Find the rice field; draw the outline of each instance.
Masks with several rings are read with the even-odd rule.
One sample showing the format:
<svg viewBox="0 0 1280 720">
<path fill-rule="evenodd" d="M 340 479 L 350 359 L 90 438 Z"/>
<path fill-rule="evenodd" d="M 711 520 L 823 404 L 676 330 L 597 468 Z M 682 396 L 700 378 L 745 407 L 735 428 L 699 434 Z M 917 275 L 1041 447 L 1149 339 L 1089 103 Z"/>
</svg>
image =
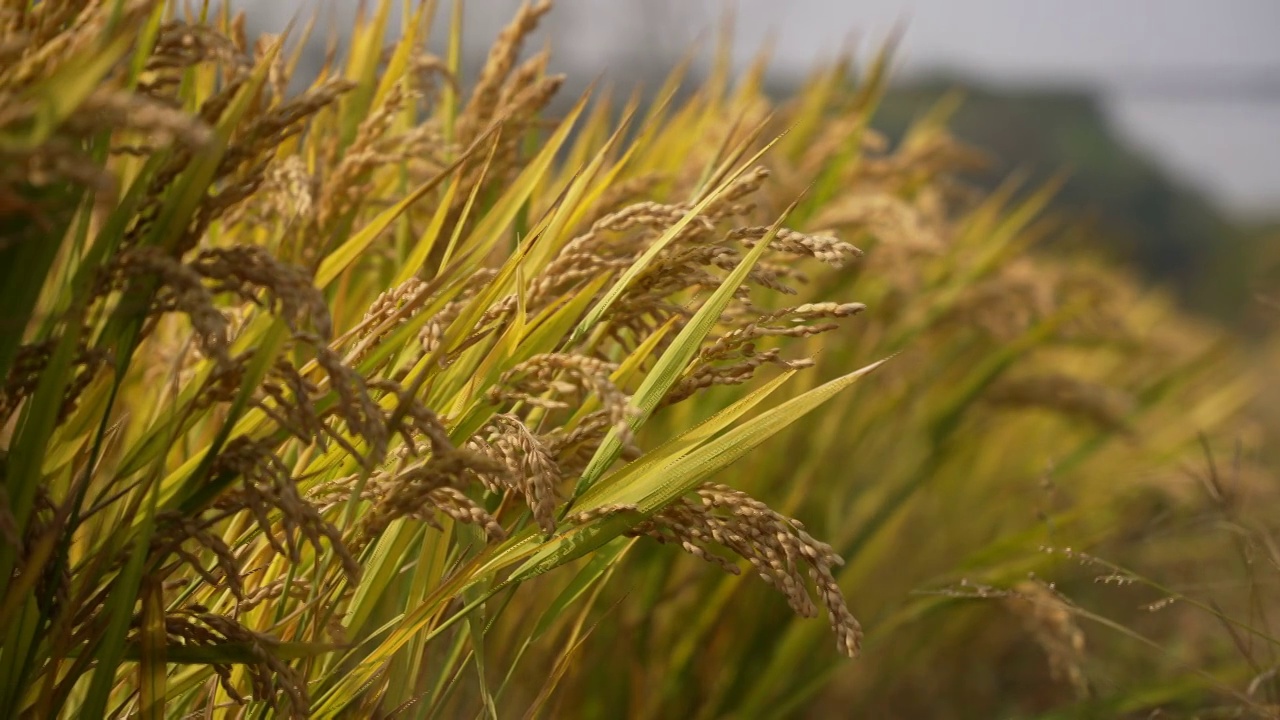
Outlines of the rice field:
<svg viewBox="0 0 1280 720">
<path fill-rule="evenodd" d="M 875 111 L 893 66 L 890 49 L 818 68 L 794 98 L 776 104 L 762 91 L 767 59 L 734 76 L 722 45 L 710 76 L 689 89 L 686 64 L 646 95 L 596 87 L 561 114 L 548 110 L 562 84 L 552 51 L 524 47 L 552 4 L 527 1 L 495 41 L 476 80 L 460 79 L 462 5 L 411 4 L 393 33 L 388 0 L 365 6 L 348 47 L 333 47 L 321 72 L 299 91 L 293 82 L 311 26 L 300 22 L 289 37 L 247 36 L 245 18 L 221 7 L 176 8 L 160 0 L 0 1 L 0 576 L 0 703 L 17 717 L 270 718 L 1276 717 L 1272 475 L 1269 471 L 1260 352 L 1084 250 L 1045 247 L 1073 222 L 1052 212 L 1053 186 L 974 191 L 962 178 L 985 158 L 949 132 L 946 100 L 895 143 L 876 132 Z"/>
</svg>

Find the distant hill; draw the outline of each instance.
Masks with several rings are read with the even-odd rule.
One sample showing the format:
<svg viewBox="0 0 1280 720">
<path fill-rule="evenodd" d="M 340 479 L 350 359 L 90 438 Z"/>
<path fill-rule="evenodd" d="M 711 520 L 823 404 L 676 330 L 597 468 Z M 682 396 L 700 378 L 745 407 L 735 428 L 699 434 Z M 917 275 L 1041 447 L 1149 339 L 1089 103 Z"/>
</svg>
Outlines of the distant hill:
<svg viewBox="0 0 1280 720">
<path fill-rule="evenodd" d="M 960 90 L 966 98 L 950 126 L 958 138 L 991 154 L 998 162 L 978 180 L 992 187 L 1014 171 L 1026 171 L 1034 184 L 1065 170 L 1069 178 L 1060 193 L 1054 210 L 1074 224 L 1091 244 L 1138 267 L 1154 282 L 1171 285 L 1191 308 L 1234 322 L 1247 313 L 1254 293 L 1245 279 L 1251 274 L 1254 258 L 1274 236 L 1255 228 L 1241 228 L 1201 194 L 1181 184 L 1160 166 L 1125 142 L 1111 126 L 1096 96 L 1090 93 L 1058 90 L 997 90 L 957 78 L 938 78 L 891 89 L 877 114 L 876 127 L 896 138 L 915 117 L 932 107 L 949 91 Z"/>
</svg>

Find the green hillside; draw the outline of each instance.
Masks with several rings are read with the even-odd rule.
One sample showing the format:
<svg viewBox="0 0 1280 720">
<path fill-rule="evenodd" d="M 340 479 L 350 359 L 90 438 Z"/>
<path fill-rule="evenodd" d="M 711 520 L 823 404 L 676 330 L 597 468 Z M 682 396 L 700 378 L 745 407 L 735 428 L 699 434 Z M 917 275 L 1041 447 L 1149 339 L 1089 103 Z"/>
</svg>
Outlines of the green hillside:
<svg viewBox="0 0 1280 720">
<path fill-rule="evenodd" d="M 961 92 L 963 100 L 950 125 L 955 136 L 989 153 L 994 163 L 973 180 L 992 187 L 1012 172 L 1026 172 L 1032 186 L 1065 171 L 1066 179 L 1057 203 L 1057 212 L 1073 229 L 1067 235 L 1139 266 L 1152 281 L 1173 286 L 1190 307 L 1235 323 L 1247 315 L 1254 291 L 1251 282 L 1240 282 L 1251 275 L 1263 242 L 1272 235 L 1255 228 L 1242 228 L 1195 189 L 1180 183 L 1171 173 L 1122 138 L 1108 120 L 1098 97 L 1090 92 L 1061 90 L 993 90 L 962 79 L 943 78 L 899 87 L 890 92 L 877 115 L 877 128 L 893 137 L 899 135 L 913 118 L 933 107 L 950 92 Z"/>
</svg>

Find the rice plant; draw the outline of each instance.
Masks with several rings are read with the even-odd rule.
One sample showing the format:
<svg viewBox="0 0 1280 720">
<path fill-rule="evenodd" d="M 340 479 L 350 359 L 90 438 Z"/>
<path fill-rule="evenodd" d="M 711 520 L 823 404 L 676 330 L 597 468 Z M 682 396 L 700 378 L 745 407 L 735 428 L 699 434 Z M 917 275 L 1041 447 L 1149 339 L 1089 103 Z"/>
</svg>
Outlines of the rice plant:
<svg viewBox="0 0 1280 720">
<path fill-rule="evenodd" d="M 818 595 L 844 654 L 855 653 L 861 633 L 831 575 L 840 558 L 799 526 L 738 491 L 705 483 L 710 476 L 867 373 L 869 365 L 782 404 L 765 400 L 806 362 L 752 349 L 752 341 L 783 322 L 795 335 L 821 334 L 862 306 L 828 301 L 768 312 L 753 304 L 753 291 L 777 289 L 780 258 L 814 258 L 835 266 L 859 253 L 847 242 L 783 228 L 787 212 L 762 226 L 743 222 L 744 206 L 769 178 L 753 146 L 763 127 L 726 137 L 695 178 L 658 195 L 620 177 L 664 152 L 661 117 L 633 118 L 614 129 L 579 105 L 543 137 L 540 110 L 559 84 L 542 53 L 516 66 L 522 41 L 550 5 L 525 5 L 498 41 L 474 89 L 456 88 L 456 46 L 444 62 L 424 51 L 431 7 L 421 6 L 388 54 L 381 46 L 389 2 L 362 21 L 344 65 L 332 64 L 300 95 L 286 92 L 296 60 L 276 38 L 246 39 L 242 17 L 179 17 L 158 1 L 9 4 L 4 41 L 4 305 L 10 326 L 0 357 L 4 377 L 5 490 L 3 703 L 35 716 L 180 715 L 234 706 L 299 716 L 384 713 L 426 697 L 436 709 L 461 668 L 474 664 L 491 708 L 501 689 L 484 687 L 486 618 L 521 582 L 588 555 L 617 559 L 643 535 L 723 548 L 758 562 L 762 574 L 807 613 Z M 742 382 L 764 365 L 783 370 L 729 408 L 642 446 L 635 435 L 651 416 L 725 374 Z M 591 588 L 609 567 L 597 565 L 578 582 Z M 551 619 L 573 602 L 547 607 Z"/>
<path fill-rule="evenodd" d="M 0 577 L 0 705 L 23 717 L 140 717 L 787 716 L 809 706 L 840 672 L 836 700 L 872 711 L 920 692 L 920 680 L 980 637 L 995 646 L 1040 637 L 1067 688 L 1086 688 L 1074 627 L 1042 584 L 1021 585 L 1030 632 L 976 612 L 945 612 L 971 588 L 1010 585 L 1052 565 L 1065 537 L 1096 545 L 1146 521 L 1126 499 L 1178 493 L 1166 478 L 1203 431 L 1232 430 L 1254 385 L 1221 339 L 1097 266 L 1032 257 L 1048 192 L 976 198 L 957 178 L 980 157 L 947 135 L 942 111 L 892 149 L 870 126 L 890 58 L 883 52 L 859 75 L 845 61 L 818 73 L 790 105 L 775 107 L 761 91 L 765 59 L 734 83 L 725 52 L 692 96 L 679 95 L 684 65 L 648 100 L 591 92 L 554 120 L 546 109 L 562 83 L 547 52 L 522 51 L 550 3 L 524 3 L 468 88 L 459 77 L 462 6 L 407 5 L 400 34 L 388 40 L 390 1 L 365 7 L 350 41 L 302 91 L 290 91 L 309 25 L 289 37 L 247 37 L 244 18 L 213 7 L 179 10 L 160 0 L 20 1 L 0 4 L 0 378 Z M 777 601 L 702 565 L 765 579 Z M 427 43 L 435 23 L 449 23 L 447 47 Z"/>
</svg>

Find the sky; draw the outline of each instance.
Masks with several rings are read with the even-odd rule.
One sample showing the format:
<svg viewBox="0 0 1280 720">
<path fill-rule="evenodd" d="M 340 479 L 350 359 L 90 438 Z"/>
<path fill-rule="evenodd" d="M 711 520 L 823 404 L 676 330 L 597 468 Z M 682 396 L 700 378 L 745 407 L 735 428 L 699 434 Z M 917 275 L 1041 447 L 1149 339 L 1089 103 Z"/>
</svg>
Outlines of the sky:
<svg viewBox="0 0 1280 720">
<path fill-rule="evenodd" d="M 727 8 L 734 7 L 736 60 L 744 66 L 765 41 L 772 39 L 774 69 L 784 73 L 800 72 L 835 54 L 852 39 L 870 50 L 900 26 L 905 30 L 898 50 L 896 77 L 903 79 L 940 70 L 962 73 L 992 84 L 1019 87 L 1065 86 L 1100 91 L 1108 116 L 1127 140 L 1228 210 L 1247 215 L 1280 215 L 1280 18 L 1280 0 L 559 0 L 546 24 L 557 68 L 596 73 L 638 62 L 668 64 L 696 38 L 715 33 Z M 466 39 L 471 46 L 485 49 L 520 0 L 466 0 Z M 334 18 L 350 19 L 355 0 L 239 0 L 262 25 L 278 24 L 303 8 L 321 7 Z"/>
</svg>

